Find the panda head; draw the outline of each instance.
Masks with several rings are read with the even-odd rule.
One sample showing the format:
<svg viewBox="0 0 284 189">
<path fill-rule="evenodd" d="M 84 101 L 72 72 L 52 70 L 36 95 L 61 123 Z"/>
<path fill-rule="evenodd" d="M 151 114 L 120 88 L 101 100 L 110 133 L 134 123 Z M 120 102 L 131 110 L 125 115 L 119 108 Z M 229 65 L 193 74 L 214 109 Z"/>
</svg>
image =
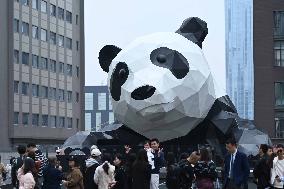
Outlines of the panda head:
<svg viewBox="0 0 284 189">
<path fill-rule="evenodd" d="M 178 137 L 182 134 L 186 134 L 205 118 L 216 97 L 214 90 L 213 79 L 206 60 L 202 51 L 202 43 L 208 33 L 207 24 L 199 18 L 188 18 L 176 32 L 162 33 L 156 33 L 141 37 L 135 40 L 123 49 L 117 47 L 112 45 L 107 45 L 102 48 L 99 54 L 99 62 L 102 69 L 108 73 L 108 84 L 112 99 L 112 103 L 115 116 L 118 120 L 137 132 L 149 138 L 156 137 L 163 141 L 169 139 Z M 174 128 L 177 132 L 165 132 Z"/>
</svg>

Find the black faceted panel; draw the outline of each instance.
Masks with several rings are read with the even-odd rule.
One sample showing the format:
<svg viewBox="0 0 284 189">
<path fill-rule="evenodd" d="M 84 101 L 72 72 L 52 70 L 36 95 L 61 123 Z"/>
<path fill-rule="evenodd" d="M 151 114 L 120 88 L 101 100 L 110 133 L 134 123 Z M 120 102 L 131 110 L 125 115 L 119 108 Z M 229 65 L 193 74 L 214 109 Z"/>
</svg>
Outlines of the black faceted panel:
<svg viewBox="0 0 284 189">
<path fill-rule="evenodd" d="M 113 73 L 112 74 L 110 81 L 110 92 L 112 97 L 115 101 L 119 101 L 120 99 L 121 91 L 121 87 L 126 81 L 128 77 L 129 73 L 129 71 L 126 63 L 122 62 L 119 62 L 116 66 Z"/>
<path fill-rule="evenodd" d="M 101 67 L 105 72 L 109 72 L 109 67 L 112 61 L 117 55 L 121 50 L 120 48 L 113 45 L 107 45 L 105 46 L 100 50 L 98 60 L 99 58 L 99 63 Z"/>
<path fill-rule="evenodd" d="M 187 19 L 182 23 L 181 27 L 175 32 L 183 36 L 199 46 L 201 49 L 202 47 L 202 43 L 207 35 L 208 33 L 207 23 L 197 17 L 192 17 Z"/>
<path fill-rule="evenodd" d="M 165 68 L 169 69 L 172 73 L 177 79 L 181 79 L 185 77 L 189 71 L 189 64 L 187 60 L 182 54 L 175 50 L 170 49 L 166 47 L 161 47 L 152 51 L 150 55 L 150 59 L 154 65 Z"/>
</svg>

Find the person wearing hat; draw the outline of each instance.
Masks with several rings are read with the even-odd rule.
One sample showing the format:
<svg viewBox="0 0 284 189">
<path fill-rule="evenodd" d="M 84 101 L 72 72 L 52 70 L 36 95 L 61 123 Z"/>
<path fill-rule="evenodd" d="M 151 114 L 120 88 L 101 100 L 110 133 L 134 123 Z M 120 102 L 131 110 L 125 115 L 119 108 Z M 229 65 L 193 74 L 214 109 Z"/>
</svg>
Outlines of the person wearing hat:
<svg viewBox="0 0 284 189">
<path fill-rule="evenodd" d="M 68 158 L 70 170 L 66 178 L 66 180 L 63 180 L 63 182 L 64 186 L 68 189 L 84 189 L 83 178 L 83 176 L 81 172 L 79 167 L 79 163 L 78 159 L 74 156 L 70 156 L 72 157 Z"/>
<path fill-rule="evenodd" d="M 100 165 L 99 163 L 101 154 L 100 150 L 97 148 L 93 148 L 95 149 L 92 149 L 90 158 L 89 158 L 85 161 L 86 163 L 86 169 L 84 177 L 84 185 L 86 189 L 90 188 L 91 189 L 98 189 L 98 185 L 94 182 L 94 176 L 96 168 Z"/>
</svg>

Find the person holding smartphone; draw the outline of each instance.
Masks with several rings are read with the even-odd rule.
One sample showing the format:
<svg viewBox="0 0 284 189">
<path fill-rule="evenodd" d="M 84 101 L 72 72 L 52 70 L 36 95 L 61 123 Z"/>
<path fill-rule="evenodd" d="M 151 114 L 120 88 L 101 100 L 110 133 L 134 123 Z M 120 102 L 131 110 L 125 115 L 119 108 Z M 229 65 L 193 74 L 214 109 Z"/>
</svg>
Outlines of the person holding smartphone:
<svg viewBox="0 0 284 189">
<path fill-rule="evenodd" d="M 271 183 L 274 188 L 283 188 L 284 169 L 284 159 L 283 154 L 284 156 L 283 149 L 283 145 L 277 145 L 277 157 L 274 158 L 273 162 L 273 166 L 271 172 Z"/>
</svg>

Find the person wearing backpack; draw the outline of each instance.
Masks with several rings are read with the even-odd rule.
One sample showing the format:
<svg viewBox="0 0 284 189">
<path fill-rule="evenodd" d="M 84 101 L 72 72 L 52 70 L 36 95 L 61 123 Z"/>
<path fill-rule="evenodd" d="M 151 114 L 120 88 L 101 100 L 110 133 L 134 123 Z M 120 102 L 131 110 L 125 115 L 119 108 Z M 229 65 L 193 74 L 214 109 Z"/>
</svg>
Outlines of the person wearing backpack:
<svg viewBox="0 0 284 189">
<path fill-rule="evenodd" d="M 210 157 L 208 150 L 205 148 L 204 148 L 200 150 L 200 159 L 194 168 L 194 172 L 196 177 L 196 185 L 198 189 L 213 189 L 214 187 L 214 181 L 216 180 L 217 176 L 216 166 L 215 164 Z"/>
<path fill-rule="evenodd" d="M 87 188 L 94 189 L 98 189 L 98 185 L 94 182 L 94 176 L 96 169 L 100 164 L 99 164 L 101 153 L 99 149 L 97 148 L 93 149 L 92 149 L 91 153 L 91 157 L 86 160 L 86 168 L 84 176 L 84 188 L 89 189 Z"/>
<path fill-rule="evenodd" d="M 4 180 L 4 176 L 5 178 L 4 174 L 6 173 L 6 169 L 3 163 L 1 163 L 1 155 L 0 158 L 0 187 L 4 184 L 3 182 Z"/>
<path fill-rule="evenodd" d="M 13 159 L 12 162 L 11 176 L 12 182 L 13 187 L 18 188 L 19 186 L 19 182 L 17 178 L 17 173 L 18 169 L 22 167 L 25 157 L 26 149 L 26 147 L 22 145 L 19 145 L 17 148 L 17 149 L 19 156 L 19 157 Z"/>
<path fill-rule="evenodd" d="M 178 178 L 179 174 L 179 170 L 180 170 L 177 163 L 175 161 L 175 156 L 173 152 L 168 152 L 167 157 L 167 166 L 166 183 L 166 187 L 169 189 L 178 189 L 179 187 L 179 180 Z"/>
<path fill-rule="evenodd" d="M 194 151 L 189 157 L 187 153 L 182 154 L 179 162 L 177 163 L 172 163 L 168 160 L 167 176 L 166 183 L 168 188 L 175 189 L 187 189 L 191 188 L 194 177 L 193 167 L 197 162 L 199 158 L 199 154 L 198 153 Z"/>
</svg>

